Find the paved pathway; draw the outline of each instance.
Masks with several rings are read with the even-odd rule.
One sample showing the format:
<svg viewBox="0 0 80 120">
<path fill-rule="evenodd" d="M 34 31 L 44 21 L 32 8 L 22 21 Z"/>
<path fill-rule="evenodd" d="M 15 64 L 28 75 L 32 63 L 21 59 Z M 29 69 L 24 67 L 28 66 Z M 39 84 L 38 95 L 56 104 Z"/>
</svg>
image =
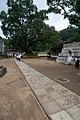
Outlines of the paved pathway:
<svg viewBox="0 0 80 120">
<path fill-rule="evenodd" d="M 52 120 L 80 120 L 80 96 L 79 96 L 66 88 L 59 84 L 47 77 L 35 70 L 26 64 L 20 61 L 16 61 L 16 63 L 20 69 L 29 85 L 34 93 L 36 97 L 41 105 L 41 106 L 47 114 L 51 119 Z"/>
<path fill-rule="evenodd" d="M 2 77 L 0 77 L 0 120 L 49 120 L 45 113 L 44 112 L 42 108 L 41 110 L 41 108 L 35 97 L 26 81 L 24 77 L 21 73 L 18 67 L 13 59 L 12 58 L 10 59 L 1 59 L 0 61 L 0 65 L 2 65 L 6 67 L 7 69 L 7 73 Z"/>
</svg>

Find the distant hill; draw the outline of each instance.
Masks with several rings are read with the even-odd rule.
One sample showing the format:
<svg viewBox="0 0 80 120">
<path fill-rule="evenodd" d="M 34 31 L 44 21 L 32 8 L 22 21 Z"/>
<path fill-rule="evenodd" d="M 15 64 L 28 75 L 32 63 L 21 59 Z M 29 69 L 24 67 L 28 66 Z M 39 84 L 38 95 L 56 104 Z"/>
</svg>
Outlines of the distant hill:
<svg viewBox="0 0 80 120">
<path fill-rule="evenodd" d="M 67 29 L 63 29 L 63 30 L 59 32 L 60 37 L 63 42 L 67 41 L 68 42 L 74 42 L 72 41 L 77 42 L 78 41 L 79 43 L 80 39 L 80 30 L 77 28 L 69 26 Z"/>
</svg>

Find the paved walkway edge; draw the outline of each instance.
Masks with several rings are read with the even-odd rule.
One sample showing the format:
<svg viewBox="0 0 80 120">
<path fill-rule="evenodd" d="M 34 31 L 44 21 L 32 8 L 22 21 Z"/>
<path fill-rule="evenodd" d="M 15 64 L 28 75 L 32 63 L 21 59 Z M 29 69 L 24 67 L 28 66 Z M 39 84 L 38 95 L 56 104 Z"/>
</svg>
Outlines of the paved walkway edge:
<svg viewBox="0 0 80 120">
<path fill-rule="evenodd" d="M 41 109 L 43 109 L 48 118 L 52 120 L 80 120 L 80 96 L 79 96 L 66 88 L 59 84 L 49 78 L 45 76 L 39 72 L 35 70 L 26 64 L 20 61 L 17 61 L 15 60 L 16 63 L 24 76 L 26 81 L 30 87 L 34 94 L 38 102 L 41 107 Z"/>
</svg>

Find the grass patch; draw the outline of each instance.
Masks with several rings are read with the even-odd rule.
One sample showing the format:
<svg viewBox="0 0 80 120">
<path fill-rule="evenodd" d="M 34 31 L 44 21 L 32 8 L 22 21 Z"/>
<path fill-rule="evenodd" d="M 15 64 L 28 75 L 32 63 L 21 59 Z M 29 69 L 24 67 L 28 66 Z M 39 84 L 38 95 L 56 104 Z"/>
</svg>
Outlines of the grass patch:
<svg viewBox="0 0 80 120">
<path fill-rule="evenodd" d="M 7 56 L 7 55 L 0 55 L 0 59 L 10 58 Z"/>
<path fill-rule="evenodd" d="M 28 58 L 41 58 L 36 54 L 26 54 L 22 56 L 23 59 Z"/>
</svg>

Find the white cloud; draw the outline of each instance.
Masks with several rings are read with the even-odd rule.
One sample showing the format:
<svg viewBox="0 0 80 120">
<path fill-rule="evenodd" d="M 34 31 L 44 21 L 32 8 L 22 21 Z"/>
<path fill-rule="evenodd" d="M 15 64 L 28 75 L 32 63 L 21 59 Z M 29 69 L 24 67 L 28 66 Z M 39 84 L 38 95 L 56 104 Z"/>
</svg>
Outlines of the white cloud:
<svg viewBox="0 0 80 120">
<path fill-rule="evenodd" d="M 62 15 L 58 14 L 54 14 L 52 13 L 48 15 L 49 19 L 49 20 L 46 21 L 45 19 L 45 23 L 51 25 L 49 26 L 54 26 L 57 31 L 58 29 L 58 31 L 68 27 L 69 23 L 68 19 L 64 19 Z M 34 1 L 34 5 L 35 3 L 39 10 L 45 9 L 49 9 L 48 8 L 46 1 L 48 0 L 32 0 Z"/>
<path fill-rule="evenodd" d="M 1 20 L 0 23 L 0 36 L 4 38 L 6 37 L 4 36 L 2 31 L 1 28 Z"/>
<path fill-rule="evenodd" d="M 7 10 L 7 4 L 6 6 L 7 0 L 0 0 L 0 11 L 6 10 L 5 11 Z"/>
<path fill-rule="evenodd" d="M 58 14 L 54 14 L 52 13 L 48 15 L 49 19 L 49 20 L 46 21 L 45 19 L 45 23 L 51 25 L 49 26 L 54 26 L 57 31 L 59 31 L 63 29 L 68 27 L 69 23 L 68 19 L 64 19 L 62 15 Z"/>
<path fill-rule="evenodd" d="M 2 30 L 0 28 L 0 35 L 2 38 L 6 38 L 5 37 L 3 34 Z"/>
<path fill-rule="evenodd" d="M 48 0 L 33 0 L 33 2 L 38 8 L 38 10 L 47 9 L 48 8 L 47 3 L 46 1 Z"/>
</svg>

